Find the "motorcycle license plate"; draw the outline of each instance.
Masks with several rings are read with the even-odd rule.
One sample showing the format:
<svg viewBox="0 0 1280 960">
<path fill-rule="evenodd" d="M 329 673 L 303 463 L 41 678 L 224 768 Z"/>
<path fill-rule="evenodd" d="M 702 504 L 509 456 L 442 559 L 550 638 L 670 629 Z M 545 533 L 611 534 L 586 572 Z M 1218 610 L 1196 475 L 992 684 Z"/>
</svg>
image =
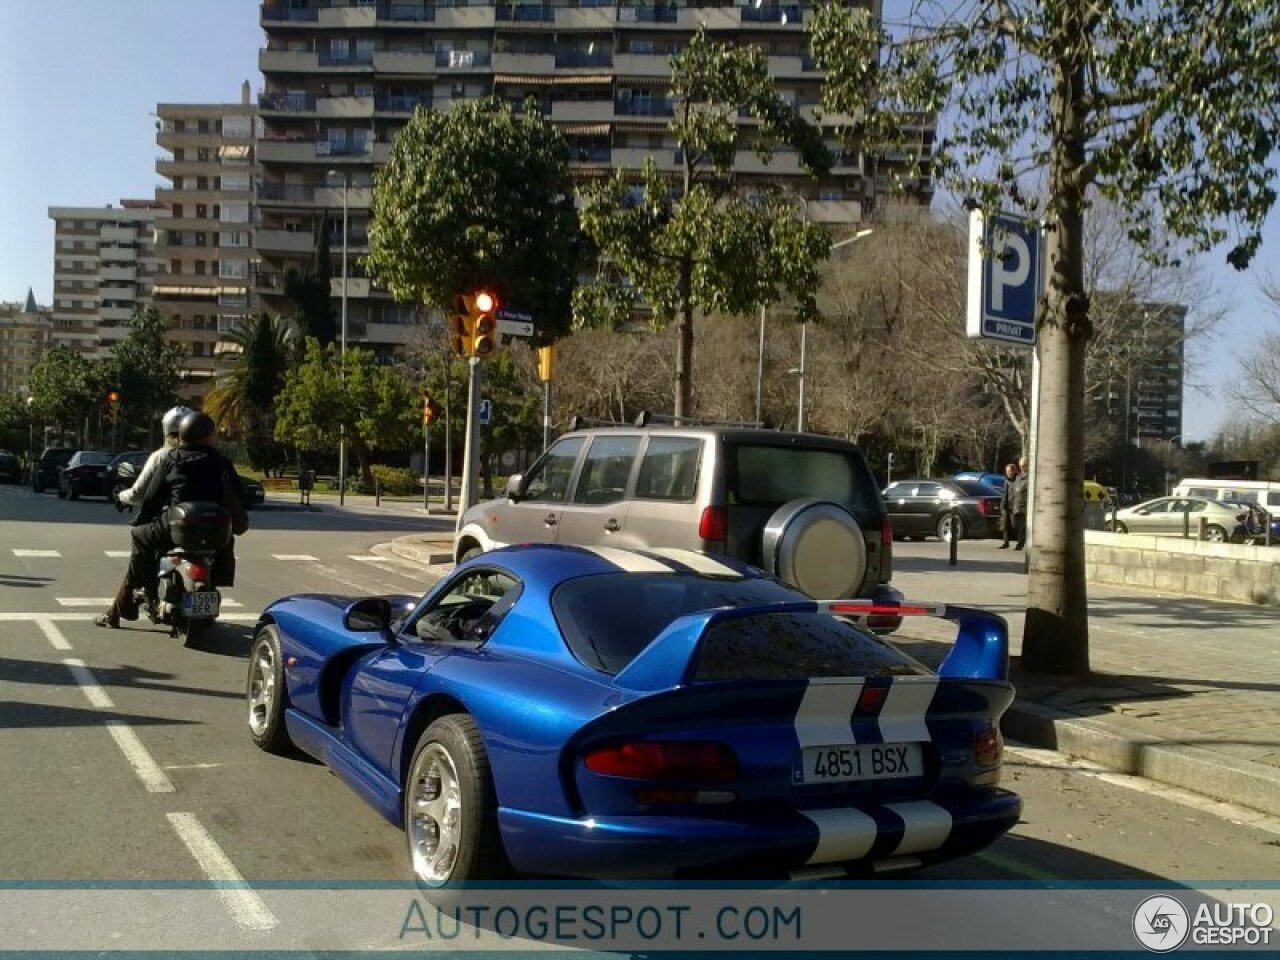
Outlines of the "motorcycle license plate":
<svg viewBox="0 0 1280 960">
<path fill-rule="evenodd" d="M 214 618 L 218 616 L 220 609 L 220 595 L 215 591 L 204 591 L 183 595 L 183 606 L 184 612 L 188 618 Z"/>
</svg>

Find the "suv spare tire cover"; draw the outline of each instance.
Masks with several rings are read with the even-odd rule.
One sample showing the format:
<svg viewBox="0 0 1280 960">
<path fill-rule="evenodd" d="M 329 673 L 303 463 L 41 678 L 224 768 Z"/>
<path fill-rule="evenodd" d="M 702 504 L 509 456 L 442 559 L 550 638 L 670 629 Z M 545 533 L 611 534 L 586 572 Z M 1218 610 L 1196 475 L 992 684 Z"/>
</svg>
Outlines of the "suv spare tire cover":
<svg viewBox="0 0 1280 960">
<path fill-rule="evenodd" d="M 858 596 L 867 571 L 867 549 L 865 539 L 856 519 L 846 508 L 834 502 L 814 499 L 799 499 L 788 502 L 774 512 L 764 527 L 762 557 L 766 571 L 815 599 L 835 599 Z"/>
</svg>

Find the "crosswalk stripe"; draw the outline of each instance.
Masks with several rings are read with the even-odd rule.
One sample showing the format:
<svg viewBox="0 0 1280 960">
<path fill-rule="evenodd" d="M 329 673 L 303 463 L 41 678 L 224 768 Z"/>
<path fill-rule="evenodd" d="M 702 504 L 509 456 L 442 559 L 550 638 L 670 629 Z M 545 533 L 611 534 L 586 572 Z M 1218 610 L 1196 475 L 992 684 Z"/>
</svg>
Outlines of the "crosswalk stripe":
<svg viewBox="0 0 1280 960">
<path fill-rule="evenodd" d="M 127 550 L 105 550 L 104 552 L 107 557 L 115 559 L 128 559 L 131 555 L 131 551 Z"/>
<path fill-rule="evenodd" d="M 57 601 L 60 606 L 67 607 L 102 606 L 108 606 L 113 602 L 113 598 L 107 597 L 94 598 L 74 597 L 57 597 Z M 220 606 L 231 608 L 239 608 L 244 606 L 241 602 L 223 596 Z"/>
<path fill-rule="evenodd" d="M 61 553 L 57 550 L 41 549 L 27 549 L 13 548 L 12 551 L 15 557 L 37 558 L 57 558 L 61 557 Z"/>
<path fill-rule="evenodd" d="M 284 561 L 298 561 L 315 562 L 319 559 L 315 556 L 304 554 L 273 554 L 272 557 L 277 560 Z"/>
</svg>

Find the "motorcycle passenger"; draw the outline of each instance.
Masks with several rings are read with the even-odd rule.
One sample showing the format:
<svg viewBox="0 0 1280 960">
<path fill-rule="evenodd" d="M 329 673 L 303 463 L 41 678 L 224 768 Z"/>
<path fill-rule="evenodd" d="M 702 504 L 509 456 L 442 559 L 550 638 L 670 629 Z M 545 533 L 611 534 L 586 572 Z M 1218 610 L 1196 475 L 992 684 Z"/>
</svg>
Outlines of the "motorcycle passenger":
<svg viewBox="0 0 1280 960">
<path fill-rule="evenodd" d="M 136 505 L 151 476 L 170 449 L 178 446 L 180 425 L 183 419 L 196 411 L 184 405 L 179 405 L 172 408 L 162 416 L 161 422 L 164 438 L 161 446 L 151 453 L 142 469 L 129 489 L 120 492 L 118 499 L 121 504 L 132 507 Z"/>
<path fill-rule="evenodd" d="M 210 501 L 225 505 L 234 518 L 243 515 L 236 476 L 230 462 L 215 449 L 216 427 L 212 418 L 203 413 L 190 413 L 182 420 L 179 430 L 179 446 L 167 451 L 140 494 L 140 507 L 136 517 L 131 521 L 133 546 L 127 573 L 110 607 L 94 621 L 101 627 L 118 628 L 121 619 L 136 620 L 139 612 L 135 592 L 140 587 L 149 597 L 158 595 L 157 573 L 160 557 L 173 546 L 169 528 L 168 509 L 175 504 L 191 501 Z"/>
</svg>

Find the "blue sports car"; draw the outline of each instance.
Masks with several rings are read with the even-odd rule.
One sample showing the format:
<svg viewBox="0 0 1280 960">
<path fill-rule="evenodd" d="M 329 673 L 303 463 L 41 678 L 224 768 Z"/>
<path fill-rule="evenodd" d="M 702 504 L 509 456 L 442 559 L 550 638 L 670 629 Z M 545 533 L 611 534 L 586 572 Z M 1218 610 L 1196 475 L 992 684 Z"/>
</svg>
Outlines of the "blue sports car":
<svg viewBox="0 0 1280 960">
<path fill-rule="evenodd" d="M 525 874 L 601 878 L 787 877 L 840 868 L 913 866 L 974 851 L 1002 835 L 1020 818 L 1019 796 L 998 787 L 1003 749 L 998 723 L 1011 701 L 1005 621 L 969 608 L 851 601 L 816 602 L 751 567 L 695 553 L 533 545 L 495 550 L 464 562 L 422 598 L 294 596 L 273 603 L 262 615 L 252 646 L 247 690 L 249 731 L 260 748 L 282 753 L 295 746 L 326 764 L 406 835 L 412 872 L 423 887 Z M 863 627 L 869 616 L 938 615 L 958 623 L 958 641 L 936 675 Z"/>
</svg>

